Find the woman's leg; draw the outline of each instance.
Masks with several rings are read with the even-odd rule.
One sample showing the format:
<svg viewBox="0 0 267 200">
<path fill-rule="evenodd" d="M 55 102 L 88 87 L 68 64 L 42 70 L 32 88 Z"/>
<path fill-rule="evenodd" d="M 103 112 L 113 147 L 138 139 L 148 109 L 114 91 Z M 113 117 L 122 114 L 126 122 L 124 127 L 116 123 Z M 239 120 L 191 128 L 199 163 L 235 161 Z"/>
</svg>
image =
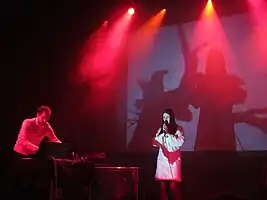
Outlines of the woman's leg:
<svg viewBox="0 0 267 200">
<path fill-rule="evenodd" d="M 170 181 L 170 189 L 171 195 L 173 200 L 180 200 L 182 199 L 181 184 L 180 182 L 172 181 Z"/>
<path fill-rule="evenodd" d="M 160 181 L 160 199 L 163 200 L 167 200 L 168 199 L 167 192 L 166 182 L 164 181 Z"/>
</svg>

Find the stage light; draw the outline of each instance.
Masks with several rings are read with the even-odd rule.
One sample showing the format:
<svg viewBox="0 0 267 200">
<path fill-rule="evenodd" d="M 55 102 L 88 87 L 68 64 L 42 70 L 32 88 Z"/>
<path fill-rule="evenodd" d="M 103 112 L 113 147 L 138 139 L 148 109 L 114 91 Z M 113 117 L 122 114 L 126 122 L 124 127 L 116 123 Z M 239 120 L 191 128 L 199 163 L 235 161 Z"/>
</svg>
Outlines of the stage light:
<svg viewBox="0 0 267 200">
<path fill-rule="evenodd" d="M 165 14 L 167 10 L 165 9 L 163 9 L 159 12 L 163 14 L 164 12 Z"/>
<path fill-rule="evenodd" d="M 128 14 L 133 15 L 135 12 L 134 8 L 129 8 L 128 10 Z"/>
<path fill-rule="evenodd" d="M 208 0 L 208 1 L 205 8 L 205 12 L 207 16 L 210 16 L 213 12 L 214 11 L 213 4 L 211 0 Z"/>
</svg>

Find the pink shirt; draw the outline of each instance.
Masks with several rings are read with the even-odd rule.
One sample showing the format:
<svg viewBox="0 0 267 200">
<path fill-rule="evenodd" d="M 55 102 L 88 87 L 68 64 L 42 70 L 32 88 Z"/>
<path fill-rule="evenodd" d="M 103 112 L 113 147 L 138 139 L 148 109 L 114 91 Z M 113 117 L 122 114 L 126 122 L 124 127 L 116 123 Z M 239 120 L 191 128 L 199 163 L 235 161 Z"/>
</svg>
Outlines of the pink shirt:
<svg viewBox="0 0 267 200">
<path fill-rule="evenodd" d="M 54 133 L 54 132 L 52 128 L 49 124 L 48 122 L 43 126 L 42 127 L 37 125 L 36 122 L 36 118 L 31 118 L 33 119 L 25 119 L 22 124 L 16 143 L 14 147 L 14 151 L 21 154 L 25 155 L 29 155 L 34 154 L 36 153 L 41 142 L 44 138 L 45 137 L 47 137 L 50 142 L 60 142 Z"/>
</svg>

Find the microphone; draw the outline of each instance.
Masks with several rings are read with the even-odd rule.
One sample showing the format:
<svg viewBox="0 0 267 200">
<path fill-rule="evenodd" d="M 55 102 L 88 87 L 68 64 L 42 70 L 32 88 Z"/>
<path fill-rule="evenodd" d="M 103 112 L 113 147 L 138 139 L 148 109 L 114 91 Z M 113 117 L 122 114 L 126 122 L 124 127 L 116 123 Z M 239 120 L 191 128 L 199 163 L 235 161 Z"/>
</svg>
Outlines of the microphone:
<svg viewBox="0 0 267 200">
<path fill-rule="evenodd" d="M 165 127 L 166 126 L 168 125 L 168 121 L 166 119 L 164 122 Z M 163 128 L 163 133 L 167 133 L 166 132 Z"/>
</svg>

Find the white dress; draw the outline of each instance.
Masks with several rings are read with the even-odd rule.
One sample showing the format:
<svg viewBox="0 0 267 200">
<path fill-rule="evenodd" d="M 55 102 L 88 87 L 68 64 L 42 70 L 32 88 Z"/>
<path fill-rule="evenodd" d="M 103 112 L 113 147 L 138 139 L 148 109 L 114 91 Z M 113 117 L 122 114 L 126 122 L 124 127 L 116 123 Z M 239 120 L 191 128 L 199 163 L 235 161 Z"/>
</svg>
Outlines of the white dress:
<svg viewBox="0 0 267 200">
<path fill-rule="evenodd" d="M 155 138 L 155 141 L 159 142 L 161 145 L 159 149 L 158 155 L 157 158 L 157 166 L 155 175 L 155 179 L 158 180 L 169 180 L 181 182 L 181 158 L 180 147 L 183 145 L 184 141 L 184 137 L 182 132 L 178 129 L 175 134 L 175 135 L 168 134 L 168 133 L 159 135 L 160 129 L 159 129 L 157 134 Z"/>
</svg>

